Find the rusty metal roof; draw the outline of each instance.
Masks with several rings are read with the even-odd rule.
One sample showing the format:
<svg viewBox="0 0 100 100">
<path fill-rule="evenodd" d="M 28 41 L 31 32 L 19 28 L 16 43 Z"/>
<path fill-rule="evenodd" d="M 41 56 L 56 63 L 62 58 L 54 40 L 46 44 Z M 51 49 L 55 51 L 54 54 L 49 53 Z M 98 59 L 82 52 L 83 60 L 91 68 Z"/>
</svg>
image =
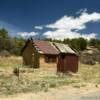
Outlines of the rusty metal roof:
<svg viewBox="0 0 100 100">
<path fill-rule="evenodd" d="M 68 45 L 60 43 L 54 43 L 54 45 L 55 45 L 57 49 L 60 49 L 58 50 L 62 53 L 68 53 L 75 54 L 75 53 Z"/>
<path fill-rule="evenodd" d="M 47 41 L 38 40 L 34 40 L 33 42 L 35 46 L 39 53 L 47 54 L 51 54 L 55 55 L 59 54 L 59 52 L 55 46 L 54 45 L 53 46 L 51 42 Z"/>
</svg>

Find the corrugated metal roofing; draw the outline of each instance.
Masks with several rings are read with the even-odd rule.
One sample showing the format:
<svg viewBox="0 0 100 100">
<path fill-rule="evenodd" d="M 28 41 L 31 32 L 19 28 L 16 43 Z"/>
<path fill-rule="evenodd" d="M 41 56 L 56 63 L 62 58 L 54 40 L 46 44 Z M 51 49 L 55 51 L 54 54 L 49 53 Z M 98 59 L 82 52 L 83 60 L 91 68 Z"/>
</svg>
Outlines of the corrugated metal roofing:
<svg viewBox="0 0 100 100">
<path fill-rule="evenodd" d="M 68 45 L 60 43 L 54 43 L 54 45 L 58 48 L 61 53 L 68 53 L 75 54 L 75 53 Z"/>
<path fill-rule="evenodd" d="M 52 55 L 56 54 L 55 55 L 59 54 L 59 52 L 56 48 L 56 47 L 53 46 L 50 42 L 46 41 L 38 40 L 34 40 L 33 42 L 34 44 L 37 48 L 40 53 L 40 51 L 43 52 L 45 54 L 54 54 Z"/>
</svg>

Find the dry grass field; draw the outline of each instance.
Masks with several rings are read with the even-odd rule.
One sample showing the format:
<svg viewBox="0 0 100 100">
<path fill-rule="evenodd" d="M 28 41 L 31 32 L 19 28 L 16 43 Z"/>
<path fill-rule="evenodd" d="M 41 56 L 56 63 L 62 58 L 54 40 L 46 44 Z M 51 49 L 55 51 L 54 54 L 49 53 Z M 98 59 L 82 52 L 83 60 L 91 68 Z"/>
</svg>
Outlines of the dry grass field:
<svg viewBox="0 0 100 100">
<path fill-rule="evenodd" d="M 79 64 L 79 69 L 78 73 L 74 74 L 69 74 L 71 73 L 64 75 L 58 75 L 56 72 L 56 68 L 52 66 L 52 68 L 48 67 L 45 68 L 43 67 L 39 69 L 37 69 L 27 68 L 27 67 L 22 65 L 22 58 L 20 57 L 10 57 L 6 58 L 4 57 L 0 58 L 0 95 L 11 95 L 19 93 L 26 93 L 28 92 L 37 93 L 41 91 L 47 92 L 51 88 L 57 88 L 61 86 L 70 86 L 78 89 L 87 87 L 89 83 L 90 84 L 92 85 L 96 88 L 99 88 L 100 86 L 100 64 L 97 64 L 93 66 L 83 65 L 84 64 Z M 13 72 L 13 71 L 15 68 L 19 68 L 20 72 L 19 73 L 19 77 L 16 76 Z"/>
</svg>

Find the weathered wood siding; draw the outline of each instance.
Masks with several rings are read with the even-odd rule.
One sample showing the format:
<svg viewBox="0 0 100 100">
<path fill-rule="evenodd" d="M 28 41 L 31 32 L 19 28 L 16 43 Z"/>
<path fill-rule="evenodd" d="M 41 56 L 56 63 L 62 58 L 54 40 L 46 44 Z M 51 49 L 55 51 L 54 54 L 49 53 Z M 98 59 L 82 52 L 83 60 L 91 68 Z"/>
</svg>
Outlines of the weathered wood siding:
<svg viewBox="0 0 100 100">
<path fill-rule="evenodd" d="M 57 68 L 57 72 L 60 72 L 65 73 L 69 71 L 72 72 L 76 73 L 78 70 L 78 56 L 74 54 L 63 54 L 65 55 L 60 54 L 58 58 Z"/>
<path fill-rule="evenodd" d="M 56 56 L 56 60 L 55 62 L 46 62 L 45 59 L 46 55 L 45 54 L 41 54 L 39 53 L 31 42 L 30 41 L 27 45 L 27 46 L 24 50 L 22 54 L 23 56 L 23 61 L 24 65 L 26 65 L 34 68 L 45 67 L 56 67 L 57 63 L 57 58 Z M 52 57 L 51 58 L 55 57 L 54 55 L 48 55 Z"/>
<path fill-rule="evenodd" d="M 37 67 L 39 67 L 39 56 L 37 55 L 39 55 L 36 51 L 31 43 L 28 43 L 28 45 L 23 52 L 23 61 L 24 65 L 28 65 L 28 66 L 36 68 Z"/>
<path fill-rule="evenodd" d="M 31 43 L 28 43 L 28 45 L 23 52 L 23 62 L 25 65 L 29 65 L 31 68 L 33 65 L 34 58 L 33 49 Z"/>
</svg>

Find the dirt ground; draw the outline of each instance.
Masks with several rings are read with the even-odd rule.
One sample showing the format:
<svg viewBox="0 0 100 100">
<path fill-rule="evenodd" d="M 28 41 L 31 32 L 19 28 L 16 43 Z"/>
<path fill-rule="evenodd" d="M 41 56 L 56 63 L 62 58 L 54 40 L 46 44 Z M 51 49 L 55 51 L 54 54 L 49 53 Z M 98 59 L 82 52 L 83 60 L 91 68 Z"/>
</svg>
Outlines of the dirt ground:
<svg viewBox="0 0 100 100">
<path fill-rule="evenodd" d="M 96 86 L 92 84 L 88 84 L 86 87 L 76 88 L 74 88 L 70 86 L 63 86 L 58 88 L 52 89 L 51 88 L 48 92 L 44 92 L 32 93 L 25 93 L 17 94 L 12 96 L 6 97 L 0 97 L 0 100 L 77 100 L 77 98 L 80 98 L 84 95 L 87 94 L 98 91 L 100 91 L 100 86 Z M 78 99 L 80 100 L 82 99 Z"/>
<path fill-rule="evenodd" d="M 22 59 L 17 57 L 12 57 L 8 58 L 1 58 L 0 61 L 0 89 L 4 91 L 0 91 L 0 92 L 4 92 L 4 96 L 0 95 L 0 100 L 82 100 L 77 98 L 81 98 L 83 95 L 87 95 L 95 92 L 100 91 L 100 64 L 97 64 L 93 66 L 83 65 L 84 64 L 79 64 L 79 70 L 77 74 L 69 75 L 64 75 L 63 78 L 61 74 L 61 76 L 57 75 L 56 70 L 57 69 L 53 67 L 51 68 L 41 68 L 37 70 L 29 69 L 28 70 L 25 66 L 24 70 L 22 64 Z M 20 73 L 20 78 L 19 76 L 20 81 L 17 82 L 18 78 L 12 74 L 13 70 L 13 69 L 17 67 L 21 69 L 22 67 L 22 70 L 21 71 L 25 70 L 25 72 L 21 72 Z M 34 90 L 34 92 L 28 91 L 25 93 L 22 91 L 23 89 L 21 86 L 19 89 L 19 85 L 21 85 L 25 87 L 25 88 L 29 90 L 28 83 L 32 83 L 31 86 L 30 90 Z M 9 95 L 7 97 L 6 94 L 10 91 L 11 94 L 13 93 L 13 95 Z M 45 88 L 48 90 L 44 91 L 41 91 L 40 92 L 41 86 L 44 90 Z M 21 90 L 20 92 L 14 93 L 14 89 L 19 91 L 20 90 Z M 34 82 L 40 84 L 33 84 Z M 40 90 L 37 92 L 35 92 L 35 90 Z M 10 85 L 10 86 L 8 89 L 7 86 Z M 43 88 L 43 84 L 45 85 L 44 88 Z M 4 89 L 2 88 L 4 85 Z M 84 99 L 87 100 L 89 99 Z M 4 62 L 5 60 L 5 64 Z M 50 88 L 48 87 L 50 86 Z M 91 100 L 90 98 L 89 100 Z M 94 100 L 93 98 L 92 100 Z M 49 86 L 48 85 L 49 83 Z M 33 89 L 32 88 L 33 86 Z"/>
</svg>

